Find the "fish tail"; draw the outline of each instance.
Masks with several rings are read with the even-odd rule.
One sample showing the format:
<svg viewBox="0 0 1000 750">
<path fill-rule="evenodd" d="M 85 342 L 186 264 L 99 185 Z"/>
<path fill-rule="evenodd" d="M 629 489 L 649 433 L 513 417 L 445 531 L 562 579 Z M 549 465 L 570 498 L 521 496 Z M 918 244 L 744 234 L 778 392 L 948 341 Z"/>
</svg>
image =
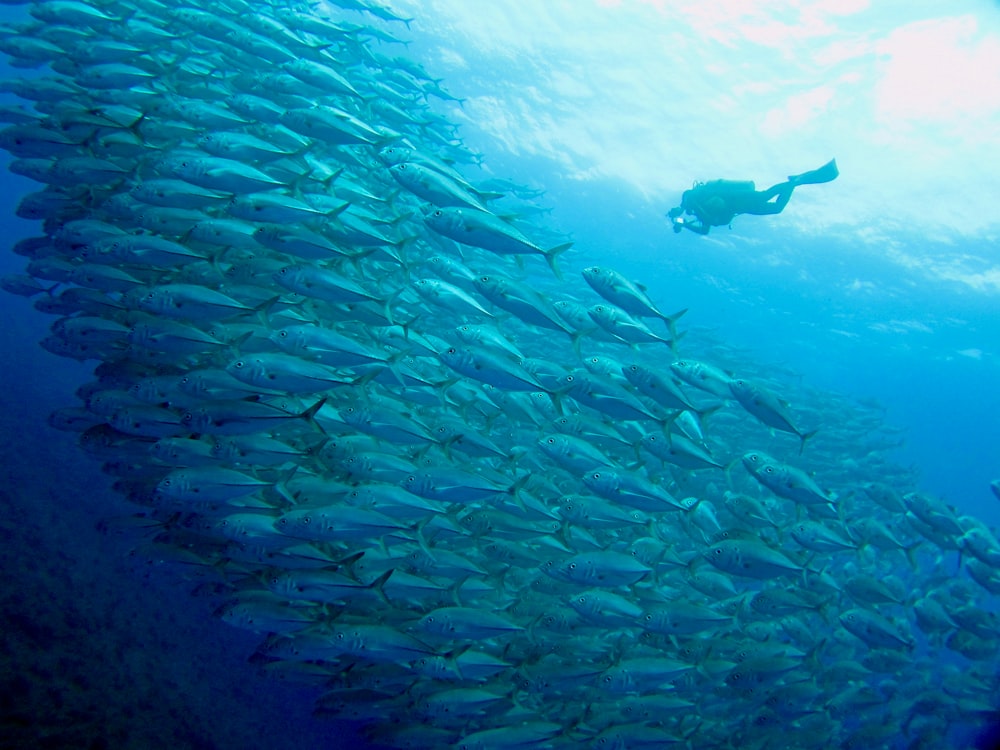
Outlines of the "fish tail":
<svg viewBox="0 0 1000 750">
<path fill-rule="evenodd" d="M 388 606 L 392 606 L 392 604 L 388 598 L 384 591 L 384 586 L 396 568 L 392 568 L 381 575 L 366 587 L 375 591 L 383 602 Z"/>
<path fill-rule="evenodd" d="M 546 260 L 556 278 L 562 281 L 563 277 L 556 261 L 558 256 L 570 248 L 575 243 L 569 242 L 551 248 L 543 251 Z"/>
<path fill-rule="evenodd" d="M 314 405 L 310 407 L 296 416 L 298 418 L 303 419 L 318 430 L 325 435 L 327 434 L 323 428 L 315 420 L 316 415 L 326 402 L 328 398 L 324 397 L 317 401 Z"/>
<path fill-rule="evenodd" d="M 816 435 L 819 430 L 818 428 L 806 433 L 796 433 L 800 439 L 800 446 L 799 455 L 802 455 L 807 441 Z"/>
<path fill-rule="evenodd" d="M 282 295 L 278 294 L 264 301 L 251 309 L 256 313 L 261 324 L 266 328 L 270 328 L 270 323 L 268 315 L 272 307 L 281 299 Z"/>
<path fill-rule="evenodd" d="M 687 334 L 687 330 L 678 334 L 672 334 L 672 338 L 665 341 L 674 355 L 677 355 L 677 351 L 676 344 Z"/>
<path fill-rule="evenodd" d="M 726 477 L 727 485 L 730 491 L 734 491 L 734 488 L 731 471 L 734 466 L 740 463 L 741 459 L 737 457 L 724 466 L 723 470 Z"/>
<path fill-rule="evenodd" d="M 669 315 L 659 314 L 659 316 L 663 321 L 672 337 L 676 337 L 676 331 L 675 327 L 678 319 L 688 312 L 688 307 Z"/>
</svg>

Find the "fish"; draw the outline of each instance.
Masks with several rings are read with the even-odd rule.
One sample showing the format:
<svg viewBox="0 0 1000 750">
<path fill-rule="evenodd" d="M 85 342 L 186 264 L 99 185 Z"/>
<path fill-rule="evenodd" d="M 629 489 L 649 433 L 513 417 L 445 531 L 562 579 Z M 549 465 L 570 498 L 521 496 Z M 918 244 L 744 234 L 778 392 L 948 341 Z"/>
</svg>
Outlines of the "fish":
<svg viewBox="0 0 1000 750">
<path fill-rule="evenodd" d="M 816 434 L 817 430 L 802 432 L 793 423 L 788 411 L 789 405 L 760 384 L 741 378 L 731 380 L 729 384 L 732 394 L 741 405 L 750 413 L 766 425 L 775 429 L 796 435 L 800 440 L 800 454 L 804 449 L 806 442 Z"/>
<path fill-rule="evenodd" d="M 524 628 L 499 615 L 486 611 L 464 607 L 443 607 L 431 611 L 417 622 L 418 629 L 426 634 L 449 640 L 461 639 L 468 640 L 479 640 L 512 634 Z"/>
<path fill-rule="evenodd" d="M 730 386 L 731 378 L 725 371 L 709 363 L 683 359 L 674 361 L 670 365 L 671 372 L 679 379 L 697 388 L 724 399 L 732 399 L 734 395 Z"/>
<path fill-rule="evenodd" d="M 866 609 L 854 608 L 841 613 L 838 618 L 844 629 L 861 640 L 871 648 L 883 648 L 911 650 L 914 646 L 913 640 L 900 632 L 893 623 L 875 612 Z"/>
<path fill-rule="evenodd" d="M 674 339 L 666 339 L 656 334 L 639 321 L 633 318 L 627 313 L 616 309 L 612 306 L 596 305 L 588 309 L 588 313 L 593 321 L 614 337 L 631 344 L 648 343 L 662 343 L 672 348 L 674 347 Z"/>
<path fill-rule="evenodd" d="M 704 559 L 720 570 L 733 575 L 764 580 L 791 575 L 800 575 L 806 569 L 778 551 L 759 541 L 748 539 L 729 539 L 714 545 L 704 553 Z"/>
<path fill-rule="evenodd" d="M 776 495 L 804 505 L 830 509 L 835 499 L 819 487 L 813 479 L 800 469 L 780 462 L 760 451 L 746 453 L 742 458 L 742 463 L 747 470 L 756 480 L 769 489 Z"/>
<path fill-rule="evenodd" d="M 630 555 L 609 550 L 599 550 L 575 555 L 556 564 L 549 563 L 543 564 L 542 569 L 546 574 L 563 582 L 593 587 L 594 586 L 615 588 L 636 583 L 646 577 L 653 570 L 638 562 Z"/>
<path fill-rule="evenodd" d="M 675 323 L 687 310 L 681 310 L 669 315 L 662 313 L 648 295 L 646 287 L 642 285 L 628 280 L 614 269 L 596 266 L 592 266 L 584 269 L 582 273 L 587 284 L 603 298 L 619 308 L 627 314 L 639 317 L 655 317 L 664 321 L 672 337 L 676 339 L 675 330 Z"/>
<path fill-rule="evenodd" d="M 396 181 L 419 197 L 438 207 L 446 207 L 450 206 L 463 207 L 484 212 L 489 212 L 481 199 L 471 190 L 433 168 L 417 163 L 400 162 L 392 165 L 389 170 Z"/>
<path fill-rule="evenodd" d="M 557 257 L 571 247 L 573 243 L 563 243 L 547 249 L 535 244 L 515 227 L 489 212 L 471 208 L 444 207 L 434 210 L 425 219 L 425 223 L 431 230 L 462 244 L 485 249 L 498 255 L 542 255 L 558 279 L 560 275 L 556 261 Z"/>
</svg>

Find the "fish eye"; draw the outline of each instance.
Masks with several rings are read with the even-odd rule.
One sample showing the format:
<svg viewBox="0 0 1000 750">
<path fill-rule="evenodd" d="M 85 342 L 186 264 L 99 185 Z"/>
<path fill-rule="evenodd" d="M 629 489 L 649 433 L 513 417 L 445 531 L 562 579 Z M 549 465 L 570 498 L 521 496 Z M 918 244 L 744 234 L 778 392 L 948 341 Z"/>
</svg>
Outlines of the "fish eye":
<svg viewBox="0 0 1000 750">
<path fill-rule="evenodd" d="M 238 369 L 244 367 L 244 361 L 240 360 L 234 363 L 234 367 Z"/>
<path fill-rule="evenodd" d="M 310 525 L 312 521 L 312 517 L 307 516 L 302 519 L 302 523 L 305 525 Z"/>
<path fill-rule="evenodd" d="M 717 548 L 714 550 L 714 554 L 717 556 L 722 554 L 723 553 L 723 549 L 721 548 Z"/>
<path fill-rule="evenodd" d="M 601 475 L 599 472 L 595 472 L 592 476 L 592 479 L 596 480 L 600 479 Z"/>
<path fill-rule="evenodd" d="M 765 472 L 769 474 L 773 473 L 773 467 L 769 466 L 768 466 L 766 467 L 765 468 Z"/>
<path fill-rule="evenodd" d="M 566 382 L 570 383 L 573 382 L 574 382 L 575 378 L 573 375 L 568 375 L 566 378 Z"/>
<path fill-rule="evenodd" d="M 440 210 L 436 210 L 433 215 L 436 217 L 439 217 L 443 215 L 443 212 Z"/>
<path fill-rule="evenodd" d="M 577 566 L 576 563 L 571 563 L 567 566 L 569 570 L 575 570 Z"/>
<path fill-rule="evenodd" d="M 449 348 L 446 353 L 449 354 L 455 354 L 457 351 L 457 349 L 453 347 L 451 348 Z"/>
<path fill-rule="evenodd" d="M 551 445 L 556 443 L 554 442 L 556 442 L 554 438 L 550 437 L 547 441 L 547 443 Z"/>
</svg>

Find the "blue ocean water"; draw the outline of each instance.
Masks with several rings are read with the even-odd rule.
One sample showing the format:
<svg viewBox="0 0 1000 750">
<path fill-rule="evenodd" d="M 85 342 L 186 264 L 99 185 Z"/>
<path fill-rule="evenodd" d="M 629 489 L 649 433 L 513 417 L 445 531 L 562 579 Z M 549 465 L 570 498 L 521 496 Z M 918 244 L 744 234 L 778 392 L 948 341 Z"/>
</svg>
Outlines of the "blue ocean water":
<svg viewBox="0 0 1000 750">
<path fill-rule="evenodd" d="M 435 107 L 461 125 L 465 145 L 483 154 L 489 173 L 545 190 L 546 222 L 576 239 L 563 261 L 567 279 L 591 264 L 608 265 L 641 282 L 666 309 L 689 308 L 682 325 L 691 338 L 714 341 L 727 361 L 772 373 L 797 394 L 829 393 L 881 411 L 892 460 L 917 471 L 913 489 L 926 491 L 995 527 L 1000 507 L 987 486 L 1000 475 L 1000 392 L 996 387 L 1000 336 L 995 215 L 971 232 L 948 232 L 947 226 L 879 220 L 852 210 L 843 193 L 862 194 L 872 166 L 854 149 L 849 131 L 839 140 L 786 136 L 787 155 L 770 140 L 756 145 L 751 134 L 738 137 L 741 158 L 731 165 L 701 137 L 684 144 L 685 129 L 658 122 L 628 123 L 625 111 L 618 141 L 595 142 L 591 151 L 569 147 L 579 133 L 529 146 L 509 139 L 544 135 L 475 118 L 484 100 L 516 92 L 537 91 L 538 118 L 569 83 L 552 80 L 561 60 L 489 55 L 445 3 L 399 3 L 399 10 L 417 16 L 410 31 L 395 23 L 391 31 L 414 41 L 401 54 L 421 62 L 467 103 Z M 23 678 L 26 721 L 45 711 L 49 698 L 34 685 L 71 681 L 68 694 L 86 716 L 107 710 L 128 742 L 107 747 L 359 747 L 363 741 L 310 717 L 313 690 L 261 678 L 245 660 L 259 640 L 210 618 L 212 608 L 167 571 L 137 570 L 129 562 L 129 542 L 95 530 L 100 518 L 123 513 L 123 503 L 71 436 L 53 431 L 44 423 L 49 411 L 73 402 L 73 390 L 87 379 L 93 365 L 50 355 L 36 345 L 51 324 L 22 298 L 3 296 L 3 373 L 5 538 L 11 568 L 22 582 L 4 603 L 4 615 L 32 637 L 8 663 L 25 668 L 24 653 L 45 652 L 48 660 Z M 664 214 L 692 181 L 724 177 L 767 182 L 817 165 L 836 156 L 843 176 L 833 184 L 800 190 L 780 217 L 742 217 L 706 238 L 672 233 Z M 586 174 L 586 153 L 621 153 L 626 145 L 640 162 L 657 159 L 659 137 L 675 145 L 685 159 L 654 165 L 671 189 L 655 187 L 605 170 Z M 3 204 L 0 226 L 8 243 L 33 234 L 36 225 L 13 217 L 13 207 L 32 184 L 6 172 L 9 157 L 0 155 Z M 684 85 L 670 95 L 677 120 L 713 104 Z M 531 11 L 520 5 L 511 9 L 506 32 L 530 35 L 517 24 Z M 644 61 L 623 53 L 615 64 L 644 79 Z M 593 4 L 627 26 L 630 5 Z M 970 3 L 966 11 L 996 25 L 995 6 Z M 24 261 L 6 252 L 0 259 L 0 274 L 21 272 Z M 906 167 L 889 159 L 874 167 L 906 181 Z M 570 68 L 578 77 L 599 62 L 581 53 Z M 559 20 L 567 33 L 595 33 L 566 16 Z M 700 69 L 673 71 L 677 78 L 698 79 Z M 0 63 L 0 78 L 27 74 Z M 565 127 L 586 128 L 586 121 L 567 117 Z M 996 182 L 980 187 L 996 200 Z M 811 218 L 811 227 L 796 218 L 798 208 Z M 837 423 L 808 426 L 835 433 Z M 849 424 L 854 416 L 846 405 L 840 417 Z M 651 10 L 643 3 L 630 8 L 643 15 Z M 57 734 L 48 746 L 66 746 Z M 95 675 L 95 664 L 114 665 Z M 16 6 L 0 15 L 17 18 Z M 156 728 L 145 737 L 137 726 Z M 883 217 L 896 208 L 885 203 Z"/>
</svg>

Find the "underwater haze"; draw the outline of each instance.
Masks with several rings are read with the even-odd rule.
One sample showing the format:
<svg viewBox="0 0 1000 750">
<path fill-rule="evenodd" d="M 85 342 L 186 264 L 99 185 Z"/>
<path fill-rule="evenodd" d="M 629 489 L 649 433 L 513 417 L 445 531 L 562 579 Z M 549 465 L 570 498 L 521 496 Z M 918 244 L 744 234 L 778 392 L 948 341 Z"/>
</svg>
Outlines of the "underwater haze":
<svg viewBox="0 0 1000 750">
<path fill-rule="evenodd" d="M 4 474 L 0 490 L 0 555 L 7 583 L 0 595 L 0 748 L 832 748 L 990 748 L 1000 693 L 1000 388 L 1000 200 L 1000 7 L 986 0 L 956 2 L 571 0 L 341 0 L 337 1 L 8 0 L 0 3 L 0 196 L 3 351 Z M 778 215 L 739 215 L 702 236 L 673 226 L 667 213 L 694 184 L 723 179 L 775 186 L 836 159 L 836 180 L 798 184 Z"/>
</svg>

